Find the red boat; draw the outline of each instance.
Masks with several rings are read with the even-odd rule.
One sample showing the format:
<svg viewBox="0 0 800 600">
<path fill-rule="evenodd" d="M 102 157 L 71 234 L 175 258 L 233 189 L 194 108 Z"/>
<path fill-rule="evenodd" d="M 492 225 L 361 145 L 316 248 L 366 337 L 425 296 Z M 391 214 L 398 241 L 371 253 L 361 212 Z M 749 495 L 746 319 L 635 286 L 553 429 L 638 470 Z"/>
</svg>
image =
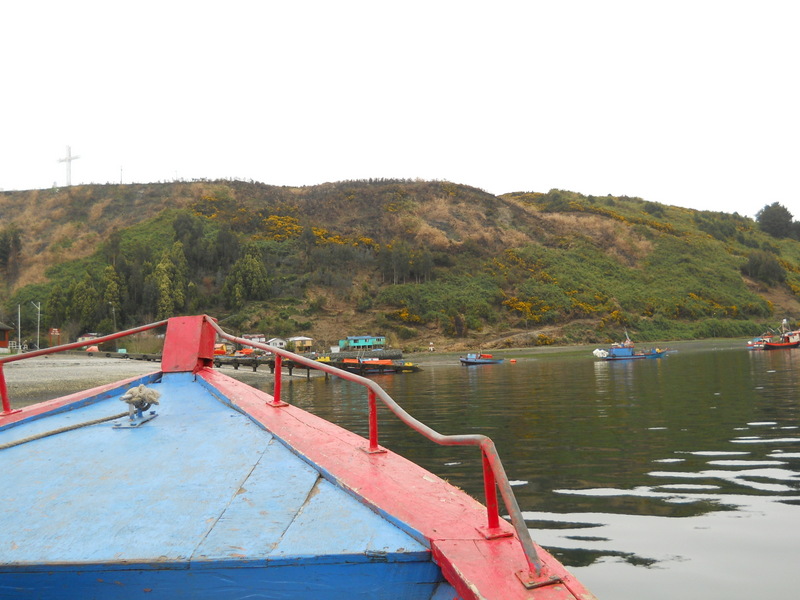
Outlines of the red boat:
<svg viewBox="0 0 800 600">
<path fill-rule="evenodd" d="M 800 347 L 800 331 L 788 332 L 799 339 L 793 340 L 788 336 L 781 336 L 780 341 L 765 341 L 763 345 L 764 350 L 792 348 Z"/>
<path fill-rule="evenodd" d="M 772 338 L 763 342 L 763 349 L 766 350 L 792 348 L 796 348 L 800 346 L 800 330 L 788 331 L 787 328 L 787 321 L 785 318 L 782 323 L 781 332 L 777 338 Z"/>
</svg>

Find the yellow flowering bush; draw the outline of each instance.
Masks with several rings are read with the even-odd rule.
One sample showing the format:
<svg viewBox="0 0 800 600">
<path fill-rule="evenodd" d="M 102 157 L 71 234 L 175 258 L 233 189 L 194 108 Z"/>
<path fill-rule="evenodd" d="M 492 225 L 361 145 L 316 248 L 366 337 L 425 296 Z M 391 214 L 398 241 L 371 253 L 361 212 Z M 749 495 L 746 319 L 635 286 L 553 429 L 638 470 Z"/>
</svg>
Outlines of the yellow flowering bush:
<svg viewBox="0 0 800 600">
<path fill-rule="evenodd" d="M 402 309 L 389 313 L 389 317 L 402 322 L 409 323 L 421 323 L 422 321 L 421 316 L 411 313 L 408 308 L 404 307 Z"/>
<path fill-rule="evenodd" d="M 288 216 L 271 215 L 264 220 L 264 225 L 267 231 L 269 237 L 277 241 L 284 241 L 291 238 L 299 237 L 302 232 L 303 228 L 300 224 L 297 218 Z"/>
</svg>

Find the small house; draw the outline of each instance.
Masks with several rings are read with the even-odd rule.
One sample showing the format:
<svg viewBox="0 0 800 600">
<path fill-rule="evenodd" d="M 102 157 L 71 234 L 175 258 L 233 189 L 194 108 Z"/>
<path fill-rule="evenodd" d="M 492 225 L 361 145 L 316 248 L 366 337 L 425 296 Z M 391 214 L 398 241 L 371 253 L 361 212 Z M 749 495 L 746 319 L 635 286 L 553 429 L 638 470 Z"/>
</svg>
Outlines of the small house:
<svg viewBox="0 0 800 600">
<path fill-rule="evenodd" d="M 378 336 L 362 335 L 360 336 L 349 336 L 345 339 L 339 341 L 339 346 L 340 350 L 376 350 L 384 348 L 386 341 L 385 336 Z"/>
<path fill-rule="evenodd" d="M 13 329 L 0 321 L 0 352 L 7 352 L 9 346 L 10 336 Z"/>
<path fill-rule="evenodd" d="M 296 353 L 310 352 L 312 348 L 313 344 L 313 338 L 302 336 L 296 336 L 288 339 L 288 340 L 293 346 Z"/>
<path fill-rule="evenodd" d="M 285 349 L 287 344 L 287 340 L 282 338 L 272 338 L 267 340 L 266 344 L 276 348 Z"/>
</svg>

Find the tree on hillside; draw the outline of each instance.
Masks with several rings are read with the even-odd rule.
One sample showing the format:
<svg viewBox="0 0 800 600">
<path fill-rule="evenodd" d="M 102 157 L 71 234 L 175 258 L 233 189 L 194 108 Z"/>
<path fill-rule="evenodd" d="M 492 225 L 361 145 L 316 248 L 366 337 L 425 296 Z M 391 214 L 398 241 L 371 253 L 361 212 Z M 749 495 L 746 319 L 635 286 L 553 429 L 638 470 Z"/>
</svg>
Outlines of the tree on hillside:
<svg viewBox="0 0 800 600">
<path fill-rule="evenodd" d="M 413 252 L 412 272 L 416 279 L 417 283 L 428 280 L 431 276 L 433 271 L 434 262 L 432 254 L 426 249 L 424 248 Z"/>
<path fill-rule="evenodd" d="M 212 256 L 211 264 L 218 268 L 226 268 L 235 262 L 239 255 L 240 251 L 240 244 L 238 238 L 226 223 L 220 229 L 211 247 L 210 253 Z"/>
<path fill-rule="evenodd" d="M 45 321 L 51 328 L 61 328 L 65 322 L 67 317 L 67 307 L 66 298 L 63 289 L 59 284 L 52 287 L 52 288 L 46 301 L 44 313 L 45 315 Z"/>
<path fill-rule="evenodd" d="M 246 247 L 242 256 L 232 267 L 228 276 L 225 281 L 222 292 L 225 298 L 225 305 L 232 308 L 240 308 L 248 300 L 262 300 L 267 298 L 269 287 L 268 274 L 259 248 L 252 244 Z"/>
<path fill-rule="evenodd" d="M 95 286 L 91 275 L 87 272 L 81 281 L 76 283 L 71 287 L 69 295 L 71 299 L 71 317 L 80 324 L 84 330 L 93 328 L 99 319 L 97 318 L 100 296 Z"/>
<path fill-rule="evenodd" d="M 105 310 L 121 317 L 120 313 L 122 304 L 123 291 L 121 279 L 113 265 L 109 265 L 104 269 L 102 282 L 103 290 L 102 303 Z"/>
<path fill-rule="evenodd" d="M 382 248 L 379 257 L 379 263 L 383 277 L 387 280 L 390 278 L 393 284 L 404 283 L 411 273 L 411 268 L 412 252 L 410 247 L 406 242 L 400 241 L 395 241 Z"/>
<path fill-rule="evenodd" d="M 173 222 L 173 226 L 176 241 L 181 241 L 186 260 L 192 268 L 198 268 L 205 267 L 208 260 L 208 249 L 204 239 L 205 230 L 203 221 L 200 218 L 185 212 L 180 212 Z"/>
<path fill-rule="evenodd" d="M 784 269 L 773 254 L 762 251 L 757 251 L 749 254 L 747 263 L 742 268 L 743 273 L 751 278 L 760 280 L 768 284 L 781 283 L 785 281 L 786 277 L 786 273 Z"/>
<path fill-rule="evenodd" d="M 151 279 L 157 291 L 156 310 L 157 319 L 168 318 L 185 309 L 186 304 L 189 268 L 183 250 L 182 242 L 175 242 L 171 248 L 165 252 L 151 275 Z"/>
<path fill-rule="evenodd" d="M 782 238 L 791 237 L 794 231 L 793 222 L 793 217 L 789 210 L 777 202 L 766 206 L 756 214 L 756 219 L 762 231 L 774 237 Z"/>
<path fill-rule="evenodd" d="M 19 256 L 22 250 L 21 236 L 19 228 L 16 225 L 12 224 L 0 231 L 0 270 L 4 271 L 9 277 L 16 275 L 17 264 Z"/>
<path fill-rule="evenodd" d="M 118 229 L 114 229 L 109 235 L 109 237 L 104 247 L 104 252 L 106 260 L 110 265 L 116 265 L 121 251 L 122 235 Z"/>
<path fill-rule="evenodd" d="M 307 267 L 316 246 L 317 240 L 312 227 L 309 225 L 304 227 L 299 239 L 300 246 L 304 261 Z"/>
</svg>

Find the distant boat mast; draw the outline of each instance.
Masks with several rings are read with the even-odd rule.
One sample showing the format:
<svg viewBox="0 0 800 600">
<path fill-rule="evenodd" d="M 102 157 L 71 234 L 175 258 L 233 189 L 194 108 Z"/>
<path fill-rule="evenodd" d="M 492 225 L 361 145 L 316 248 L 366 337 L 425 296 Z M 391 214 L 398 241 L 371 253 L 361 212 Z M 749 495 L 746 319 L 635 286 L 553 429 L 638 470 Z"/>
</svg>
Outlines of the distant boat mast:
<svg viewBox="0 0 800 600">
<path fill-rule="evenodd" d="M 58 160 L 61 162 L 66 162 L 66 183 L 67 187 L 71 186 L 71 162 L 81 157 L 77 156 L 73 156 L 71 153 L 71 147 L 67 145 L 66 150 L 66 157 Z"/>
</svg>

